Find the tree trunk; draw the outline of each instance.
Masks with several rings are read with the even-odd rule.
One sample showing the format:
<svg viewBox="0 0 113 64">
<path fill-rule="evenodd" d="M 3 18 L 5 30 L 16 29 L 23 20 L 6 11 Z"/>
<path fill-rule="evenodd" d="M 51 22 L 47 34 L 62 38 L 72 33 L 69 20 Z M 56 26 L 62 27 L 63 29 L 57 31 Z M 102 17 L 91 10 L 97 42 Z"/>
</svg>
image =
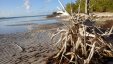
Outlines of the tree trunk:
<svg viewBox="0 0 113 64">
<path fill-rule="evenodd" d="M 88 16 L 89 14 L 89 6 L 90 0 L 86 0 L 85 5 L 85 12 Z"/>
</svg>

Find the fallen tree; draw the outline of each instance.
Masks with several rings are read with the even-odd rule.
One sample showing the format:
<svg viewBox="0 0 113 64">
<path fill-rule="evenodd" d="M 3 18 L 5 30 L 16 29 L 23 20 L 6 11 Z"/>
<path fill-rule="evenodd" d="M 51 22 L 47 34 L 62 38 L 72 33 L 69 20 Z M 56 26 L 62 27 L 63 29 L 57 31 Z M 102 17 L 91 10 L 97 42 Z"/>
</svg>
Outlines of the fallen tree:
<svg viewBox="0 0 113 64">
<path fill-rule="evenodd" d="M 50 58 L 48 60 L 47 64 L 55 64 L 53 63 L 60 64 L 74 64 L 72 63 L 79 64 L 102 64 L 106 62 L 106 60 L 109 60 L 109 58 L 112 58 L 113 61 L 113 37 L 112 28 L 109 30 L 104 30 L 104 28 L 102 28 L 96 27 L 92 21 L 88 19 L 89 20 L 86 20 L 82 22 L 76 21 L 76 22 L 74 21 L 73 25 L 72 25 L 66 29 L 59 30 L 58 33 L 57 33 L 53 36 L 52 40 L 55 36 L 55 35 L 60 34 L 61 34 L 61 37 L 56 44 L 57 44 L 59 48 L 60 45 L 60 49 L 59 52 Z"/>
<path fill-rule="evenodd" d="M 113 63 L 112 59 L 113 61 L 113 27 L 112 27 L 108 29 L 104 29 L 106 28 L 99 27 L 95 25 L 95 21 L 92 20 L 90 16 L 86 14 L 84 21 L 82 16 L 82 18 L 78 17 L 80 16 L 76 16 L 72 15 L 71 17 L 71 21 L 70 19 L 71 24 L 70 26 L 66 26 L 67 28 L 59 30 L 57 30 L 59 31 L 52 36 L 52 40 L 53 40 L 55 36 L 59 34 L 61 35 L 59 39 L 56 43 L 55 46 L 58 47 L 58 53 L 57 53 L 49 58 L 48 57 L 47 64 L 109 64 L 109 61 Z M 86 11 L 87 13 L 87 10 Z"/>
</svg>

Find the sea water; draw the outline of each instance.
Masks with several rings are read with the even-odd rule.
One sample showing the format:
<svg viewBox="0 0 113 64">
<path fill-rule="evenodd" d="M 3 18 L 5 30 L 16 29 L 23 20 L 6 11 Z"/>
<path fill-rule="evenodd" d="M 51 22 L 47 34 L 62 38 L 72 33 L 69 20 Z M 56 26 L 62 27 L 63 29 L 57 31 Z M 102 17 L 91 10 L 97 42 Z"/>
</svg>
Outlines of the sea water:
<svg viewBox="0 0 113 64">
<path fill-rule="evenodd" d="M 41 24 L 48 24 L 58 22 L 56 20 L 52 19 L 46 19 L 46 16 L 24 16 L 20 17 L 4 17 L 0 18 L 0 34 L 12 33 L 23 32 L 24 32 L 29 30 L 29 26 L 31 29 L 31 26 Z"/>
</svg>

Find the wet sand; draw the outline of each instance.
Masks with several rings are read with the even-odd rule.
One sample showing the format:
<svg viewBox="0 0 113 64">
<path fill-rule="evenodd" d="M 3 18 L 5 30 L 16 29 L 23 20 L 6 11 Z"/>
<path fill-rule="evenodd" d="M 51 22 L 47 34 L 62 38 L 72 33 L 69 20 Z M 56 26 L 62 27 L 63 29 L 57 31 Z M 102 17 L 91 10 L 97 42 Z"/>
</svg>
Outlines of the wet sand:
<svg viewBox="0 0 113 64">
<path fill-rule="evenodd" d="M 33 30 L 26 32 L 19 33 L 5 34 L 0 34 L 0 64 L 45 64 L 48 57 L 49 57 L 57 52 L 55 48 L 56 47 L 53 47 L 54 42 L 52 42 L 50 38 L 51 38 L 51 34 L 55 33 L 57 28 L 61 27 L 63 25 L 59 23 L 54 23 L 56 24 L 40 25 L 39 25 L 34 28 L 36 28 L 37 29 Z M 41 27 L 40 28 L 40 29 L 38 28 L 38 30 L 36 27 Z M 56 39 L 57 41 L 57 38 Z"/>
</svg>

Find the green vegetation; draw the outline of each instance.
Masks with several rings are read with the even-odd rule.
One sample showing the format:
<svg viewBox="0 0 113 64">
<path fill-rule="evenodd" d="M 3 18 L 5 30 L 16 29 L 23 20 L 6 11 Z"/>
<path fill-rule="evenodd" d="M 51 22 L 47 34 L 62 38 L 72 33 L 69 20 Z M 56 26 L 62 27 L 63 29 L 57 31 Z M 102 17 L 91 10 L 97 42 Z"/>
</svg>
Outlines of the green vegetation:
<svg viewBox="0 0 113 64">
<path fill-rule="evenodd" d="M 113 0 L 90 0 L 90 12 L 113 12 Z M 68 3 L 66 6 L 66 10 L 70 13 L 72 8 L 72 12 L 77 12 L 78 7 L 80 2 L 80 0 L 78 0 L 74 3 L 70 3 L 72 4 Z M 80 12 L 84 12 L 85 6 L 85 2 L 84 4 L 85 0 L 81 0 L 81 8 Z"/>
</svg>

